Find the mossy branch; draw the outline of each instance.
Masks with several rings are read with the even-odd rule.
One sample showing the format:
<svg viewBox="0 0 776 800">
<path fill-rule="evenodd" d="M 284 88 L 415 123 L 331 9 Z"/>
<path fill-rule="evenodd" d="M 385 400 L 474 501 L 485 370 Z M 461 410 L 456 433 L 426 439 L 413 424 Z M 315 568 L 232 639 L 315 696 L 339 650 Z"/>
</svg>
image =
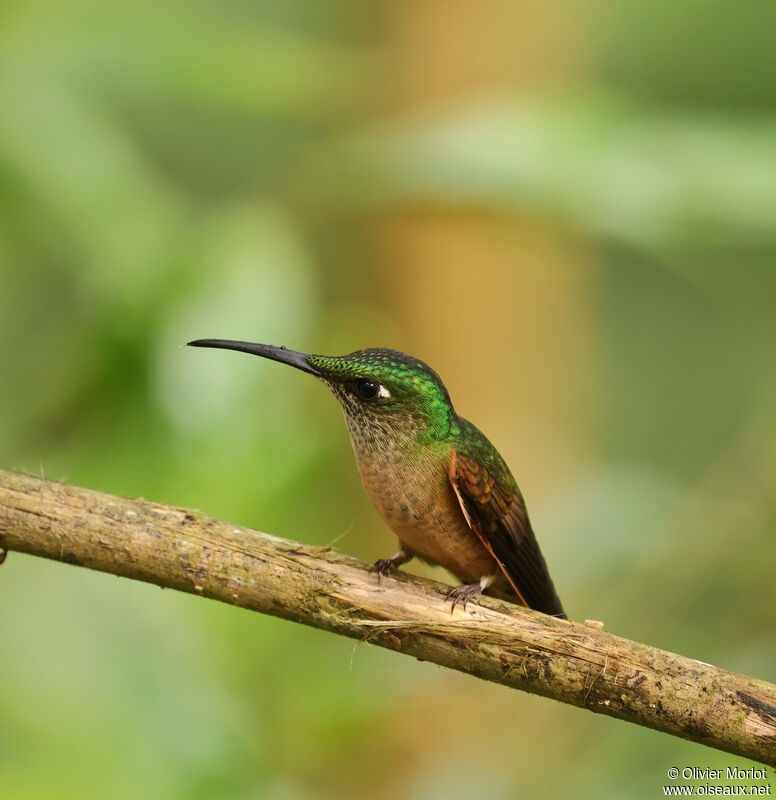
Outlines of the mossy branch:
<svg viewBox="0 0 776 800">
<path fill-rule="evenodd" d="M 489 598 L 470 603 L 466 612 L 458 608 L 453 616 L 439 584 L 404 574 L 378 581 L 366 564 L 324 548 L 311 547 L 212 519 L 194 511 L 119 497 L 0 470 L 0 549 L 27 553 L 196 594 L 359 639 L 491 681 L 638 724 L 772 765 L 776 764 L 776 686 L 575 623 L 559 620 Z M 12 560 L 1 569 L 13 569 Z"/>
</svg>

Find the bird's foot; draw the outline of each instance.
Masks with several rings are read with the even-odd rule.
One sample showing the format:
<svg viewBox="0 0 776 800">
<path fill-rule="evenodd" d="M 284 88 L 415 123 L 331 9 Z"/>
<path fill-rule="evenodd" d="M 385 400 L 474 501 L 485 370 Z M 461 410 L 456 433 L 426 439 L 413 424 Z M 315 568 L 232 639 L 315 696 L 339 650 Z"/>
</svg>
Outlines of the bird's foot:
<svg viewBox="0 0 776 800">
<path fill-rule="evenodd" d="M 394 566 L 393 559 L 377 559 L 370 568 L 370 571 L 376 572 L 378 581 L 380 583 L 381 577 L 389 575 Z"/>
<path fill-rule="evenodd" d="M 389 575 L 392 570 L 397 568 L 411 559 L 411 555 L 407 551 L 401 550 L 392 557 L 387 559 L 379 559 L 374 562 L 369 570 L 377 573 L 378 582 L 380 582 L 381 577 Z"/>
<path fill-rule="evenodd" d="M 478 595 L 487 588 L 492 585 L 496 578 L 495 574 L 488 576 L 483 576 L 478 582 L 470 584 L 464 584 L 450 589 L 446 594 L 447 599 L 452 599 L 451 612 L 451 616 L 454 611 L 457 604 L 462 601 L 464 612 L 470 599 Z"/>
<path fill-rule="evenodd" d="M 3 549 L 0 548 L 0 565 L 1 565 L 5 562 L 7 555 L 7 551 Z"/>
<path fill-rule="evenodd" d="M 447 600 L 452 600 L 451 611 L 451 616 L 454 611 L 457 604 L 461 601 L 465 612 L 468 601 L 472 598 L 481 593 L 482 587 L 480 581 L 472 584 L 464 584 L 450 589 L 446 594 Z"/>
</svg>

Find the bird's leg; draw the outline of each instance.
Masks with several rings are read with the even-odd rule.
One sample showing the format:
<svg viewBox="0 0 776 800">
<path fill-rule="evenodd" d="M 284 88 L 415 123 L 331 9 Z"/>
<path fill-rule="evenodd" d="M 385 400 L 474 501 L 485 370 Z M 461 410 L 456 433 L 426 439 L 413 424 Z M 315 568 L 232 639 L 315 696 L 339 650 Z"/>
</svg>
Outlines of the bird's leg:
<svg viewBox="0 0 776 800">
<path fill-rule="evenodd" d="M 371 571 L 375 571 L 379 582 L 382 576 L 387 576 L 393 568 L 395 569 L 413 559 L 413 554 L 402 546 L 395 555 L 387 559 L 377 559 L 371 567 Z"/>
<path fill-rule="evenodd" d="M 479 581 L 471 584 L 464 584 L 453 588 L 448 591 L 446 595 L 447 599 L 452 599 L 451 612 L 451 616 L 459 601 L 462 601 L 464 611 L 466 610 L 467 602 L 493 584 L 496 579 L 497 575 L 487 575 L 482 577 Z"/>
</svg>

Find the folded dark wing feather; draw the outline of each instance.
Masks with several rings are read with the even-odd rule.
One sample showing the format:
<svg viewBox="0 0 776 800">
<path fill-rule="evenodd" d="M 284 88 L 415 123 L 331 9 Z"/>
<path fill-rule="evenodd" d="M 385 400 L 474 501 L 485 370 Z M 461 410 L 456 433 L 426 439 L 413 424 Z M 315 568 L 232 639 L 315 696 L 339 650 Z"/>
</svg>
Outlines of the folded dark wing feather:
<svg viewBox="0 0 776 800">
<path fill-rule="evenodd" d="M 451 460 L 449 477 L 467 522 L 496 560 L 519 598 L 528 607 L 553 615 L 565 618 L 566 616 L 553 584 L 530 523 L 522 496 L 515 485 L 505 486 L 506 481 L 498 479 L 479 458 L 454 449 Z"/>
</svg>

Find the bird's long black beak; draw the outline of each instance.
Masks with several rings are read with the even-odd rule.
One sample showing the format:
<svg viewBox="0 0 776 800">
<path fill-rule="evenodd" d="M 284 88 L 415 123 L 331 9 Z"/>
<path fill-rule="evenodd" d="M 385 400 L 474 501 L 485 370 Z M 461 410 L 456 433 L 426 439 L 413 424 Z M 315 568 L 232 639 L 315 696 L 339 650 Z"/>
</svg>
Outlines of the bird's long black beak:
<svg viewBox="0 0 776 800">
<path fill-rule="evenodd" d="M 309 363 L 307 354 L 276 346 L 232 340 L 212 339 L 200 339 L 188 342 L 188 346 L 226 349 L 248 353 L 287 364 L 303 371 L 318 376 L 322 374 Z"/>
</svg>

